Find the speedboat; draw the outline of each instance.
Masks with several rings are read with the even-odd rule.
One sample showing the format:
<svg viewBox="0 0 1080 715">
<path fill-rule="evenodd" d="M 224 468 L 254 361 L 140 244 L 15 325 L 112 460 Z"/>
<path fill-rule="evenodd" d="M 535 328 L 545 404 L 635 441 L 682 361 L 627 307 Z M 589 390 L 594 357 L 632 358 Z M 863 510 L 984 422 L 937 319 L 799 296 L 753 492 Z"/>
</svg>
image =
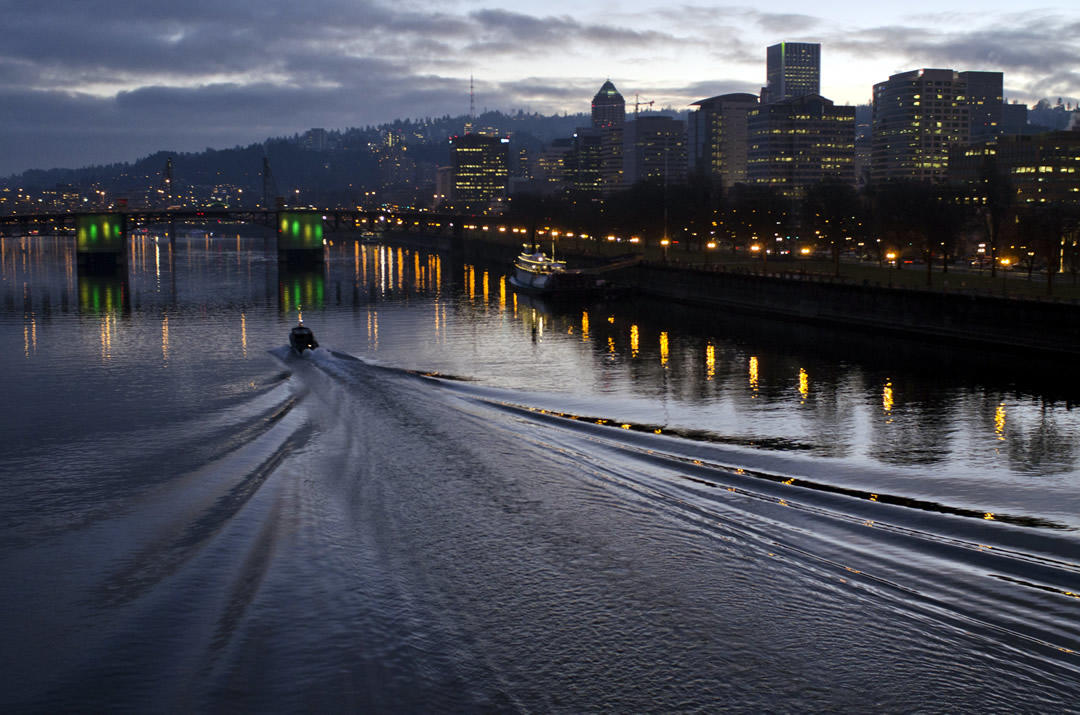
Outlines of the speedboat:
<svg viewBox="0 0 1080 715">
<path fill-rule="evenodd" d="M 292 350 L 298 354 L 303 354 L 304 350 L 313 350 L 319 346 L 311 329 L 303 325 L 301 320 L 296 326 L 291 329 L 289 336 L 289 342 Z"/>
</svg>

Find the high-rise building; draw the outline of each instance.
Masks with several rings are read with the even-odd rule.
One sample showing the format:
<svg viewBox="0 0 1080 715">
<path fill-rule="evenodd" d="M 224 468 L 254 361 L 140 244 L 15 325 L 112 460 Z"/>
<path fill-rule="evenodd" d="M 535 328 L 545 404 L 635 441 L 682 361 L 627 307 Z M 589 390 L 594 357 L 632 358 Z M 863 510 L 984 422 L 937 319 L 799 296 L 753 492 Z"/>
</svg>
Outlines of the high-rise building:
<svg viewBox="0 0 1080 715">
<path fill-rule="evenodd" d="M 767 48 L 767 84 L 765 88 L 764 102 L 776 102 L 803 96 L 820 94 L 820 43 L 782 42 Z"/>
<path fill-rule="evenodd" d="M 965 100 L 969 109 L 969 142 L 974 143 L 988 141 L 1000 135 L 1003 130 L 1003 76 L 1001 72 L 966 71 L 958 73 L 965 84 Z"/>
<path fill-rule="evenodd" d="M 1027 133 L 1028 123 L 1028 108 L 1025 104 L 1014 103 L 1010 104 L 1003 104 L 1002 111 L 1002 134 L 1011 135 L 1015 135 Z"/>
<path fill-rule="evenodd" d="M 680 183 L 686 180 L 687 166 L 686 123 L 666 115 L 650 115 L 640 117 L 626 124 L 624 148 L 624 184 L 628 186 L 643 180 L 656 179 L 668 184 Z"/>
<path fill-rule="evenodd" d="M 802 196 L 808 186 L 825 181 L 836 181 L 855 184 L 855 107 L 836 105 L 831 101 L 818 95 L 808 95 L 760 106 L 750 110 L 748 119 L 749 139 L 747 174 L 750 183 L 773 186 L 786 196 Z"/>
<path fill-rule="evenodd" d="M 625 101 L 609 78 L 602 86 L 593 99 L 591 109 L 592 126 L 600 135 L 600 172 L 601 190 L 606 193 L 617 189 L 622 185 L 623 162 L 623 138 L 625 119 Z"/>
<path fill-rule="evenodd" d="M 505 198 L 508 186 L 509 142 L 508 138 L 473 134 L 461 135 L 450 138 L 453 185 L 452 198 L 457 207 L 467 206 L 483 210 L 489 208 L 494 202 Z"/>
<path fill-rule="evenodd" d="M 591 107 L 592 126 L 597 129 L 613 126 L 622 126 L 625 121 L 625 101 L 610 79 L 605 81 L 593 99 Z"/>
<path fill-rule="evenodd" d="M 537 167 L 538 181 L 543 193 L 555 193 L 564 189 L 568 181 L 568 169 L 569 159 L 573 151 L 573 138 L 560 138 L 552 141 L 543 151 L 538 158 Z"/>
<path fill-rule="evenodd" d="M 971 131 L 966 79 L 959 72 L 945 69 L 920 69 L 893 75 L 889 79 L 874 86 L 871 179 L 875 182 L 892 179 L 905 179 L 939 181 L 946 179 L 950 147 L 969 143 Z"/>
<path fill-rule="evenodd" d="M 746 181 L 748 138 L 747 118 L 749 111 L 757 107 L 759 103 L 756 95 L 745 93 L 732 93 L 706 99 L 694 103 L 698 108 L 690 113 L 688 124 L 688 149 L 691 170 L 701 171 L 719 181 L 725 189 Z"/>
<path fill-rule="evenodd" d="M 1053 131 L 1032 135 L 1005 135 L 984 143 L 954 148 L 949 167 L 949 180 L 969 186 L 975 196 L 979 196 L 984 189 L 986 169 L 988 165 L 1007 175 L 1016 205 L 1051 204 L 1080 206 L 1080 131 Z"/>
<path fill-rule="evenodd" d="M 571 187 L 575 193 L 600 195 L 604 190 L 603 171 L 605 158 L 609 156 L 605 151 L 608 134 L 604 129 L 580 128 L 575 132 L 573 139 L 573 148 L 567 157 L 569 166 L 567 173 Z"/>
</svg>

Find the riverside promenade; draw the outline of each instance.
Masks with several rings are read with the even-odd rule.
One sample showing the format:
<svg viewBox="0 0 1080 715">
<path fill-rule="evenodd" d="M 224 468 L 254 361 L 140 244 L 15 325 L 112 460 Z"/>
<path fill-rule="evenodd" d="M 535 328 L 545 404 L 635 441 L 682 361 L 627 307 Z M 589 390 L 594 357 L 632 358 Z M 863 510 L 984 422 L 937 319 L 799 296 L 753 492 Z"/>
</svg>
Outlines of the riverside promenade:
<svg viewBox="0 0 1080 715">
<path fill-rule="evenodd" d="M 1080 355 L 1080 290 L 1073 275 L 1058 274 L 1052 287 L 1054 294 L 1048 297 L 1045 273 L 1008 270 L 991 277 L 988 271 L 953 270 L 945 274 L 938 265 L 928 274 L 925 265 L 910 265 L 899 268 L 868 263 L 841 263 L 839 276 L 829 261 L 806 259 L 757 260 L 719 252 L 686 251 L 675 246 L 664 252 L 659 246 L 646 250 L 642 264 L 615 273 L 612 278 L 647 297 L 715 308 L 917 338 L 936 343 L 957 342 L 1020 353 L 1066 356 Z M 466 259 L 508 263 L 520 249 L 520 241 L 508 235 L 468 235 L 461 246 Z M 556 247 L 560 257 L 581 265 L 627 252 L 628 244 L 561 239 Z"/>
</svg>

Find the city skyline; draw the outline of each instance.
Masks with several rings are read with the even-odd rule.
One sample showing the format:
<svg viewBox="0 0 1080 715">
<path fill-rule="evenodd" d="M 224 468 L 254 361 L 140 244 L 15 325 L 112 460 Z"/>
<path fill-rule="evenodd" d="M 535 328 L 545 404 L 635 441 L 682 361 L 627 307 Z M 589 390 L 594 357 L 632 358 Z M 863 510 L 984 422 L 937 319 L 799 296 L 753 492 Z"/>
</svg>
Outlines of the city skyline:
<svg viewBox="0 0 1080 715">
<path fill-rule="evenodd" d="M 732 92 L 758 93 L 766 81 L 766 47 L 781 41 L 821 43 L 821 94 L 840 104 L 864 104 L 870 101 L 873 85 L 900 71 L 941 67 L 1004 72 L 1006 98 L 1031 103 L 1042 97 L 1080 98 L 1080 12 L 1060 4 L 1014 14 L 1002 3 L 956 3 L 944 14 L 928 2 L 907 3 L 901 11 L 841 2 L 805 15 L 800 4 L 776 1 L 767 13 L 744 6 L 669 6 L 643 1 L 595 4 L 585 10 L 562 0 L 547 3 L 541 12 L 528 3 L 505 3 L 496 9 L 468 0 L 430 9 L 418 1 L 392 5 L 325 0 L 299 8 L 288 3 L 264 2 L 258 24 L 252 24 L 250 6 L 233 2 L 206 4 L 184 0 L 163 8 L 103 2 L 41 3 L 28 7 L 5 3 L 10 39 L 0 51 L 0 92 L 6 108 L 0 119 L 0 176 L 24 170 L 131 160 L 157 150 L 192 151 L 251 143 L 312 128 L 362 126 L 399 118 L 465 113 L 469 104 L 469 76 L 475 76 L 477 109 L 528 110 L 546 113 L 583 112 L 600 81 L 610 77 L 632 105 L 634 97 L 682 110 L 701 98 Z"/>
</svg>

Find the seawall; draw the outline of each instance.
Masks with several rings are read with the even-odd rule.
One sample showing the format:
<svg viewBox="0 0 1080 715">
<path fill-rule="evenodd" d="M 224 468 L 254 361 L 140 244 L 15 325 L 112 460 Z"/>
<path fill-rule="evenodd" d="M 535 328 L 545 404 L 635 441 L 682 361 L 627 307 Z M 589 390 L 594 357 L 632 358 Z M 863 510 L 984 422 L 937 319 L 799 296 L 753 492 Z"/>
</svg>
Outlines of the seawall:
<svg viewBox="0 0 1080 715">
<path fill-rule="evenodd" d="M 947 292 L 857 284 L 827 277 L 795 273 L 768 275 L 732 270 L 710 270 L 659 263 L 645 263 L 608 274 L 608 278 L 637 290 L 639 294 L 656 299 L 781 318 L 922 339 L 936 343 L 959 342 L 1019 352 L 1036 351 L 1043 354 L 1080 355 L 1080 305 L 1068 302 L 1036 300 L 960 292 Z M 448 237 L 385 235 L 386 240 L 439 250 L 452 248 L 466 259 L 507 265 L 520 250 L 520 240 L 505 237 L 491 238 L 471 232 L 463 240 L 453 241 Z M 584 265 L 596 260 L 596 256 L 579 256 L 576 262 Z"/>
<path fill-rule="evenodd" d="M 861 285 L 812 276 L 773 276 L 724 271 L 707 271 L 651 264 L 637 267 L 634 281 L 642 294 L 657 298 L 811 322 L 839 325 L 885 333 L 1060 354 L 1080 354 L 1080 306 L 1068 303 Z"/>
</svg>

